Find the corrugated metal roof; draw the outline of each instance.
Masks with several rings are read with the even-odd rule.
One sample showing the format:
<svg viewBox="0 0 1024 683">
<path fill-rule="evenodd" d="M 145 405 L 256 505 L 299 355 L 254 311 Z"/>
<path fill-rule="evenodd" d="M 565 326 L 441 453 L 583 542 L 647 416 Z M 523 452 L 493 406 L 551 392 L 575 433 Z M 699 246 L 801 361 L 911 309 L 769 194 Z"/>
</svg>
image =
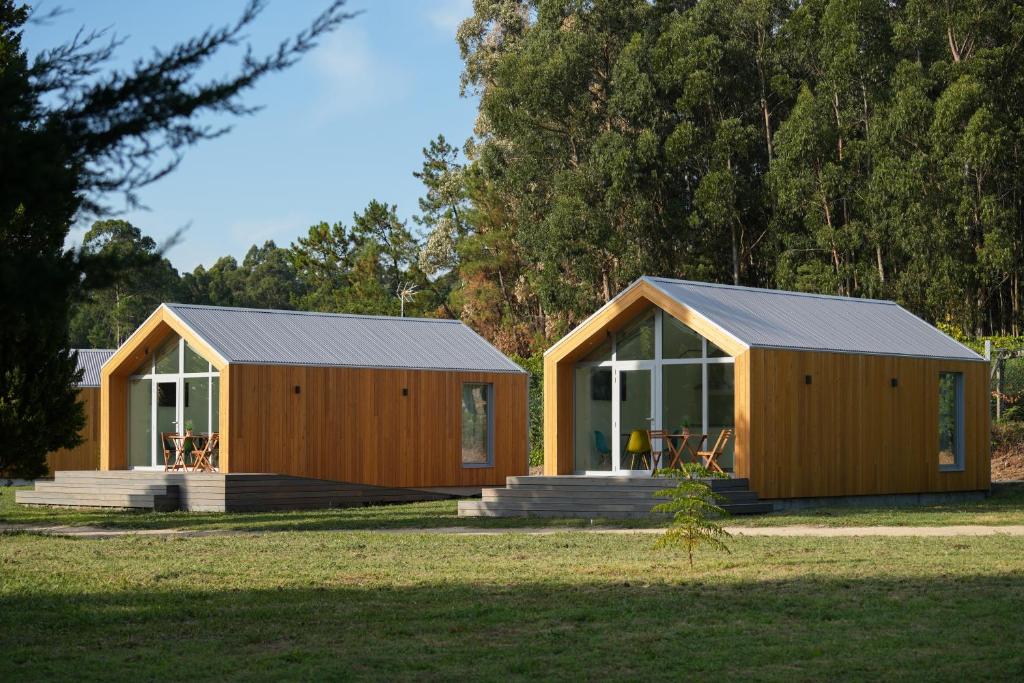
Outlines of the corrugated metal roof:
<svg viewBox="0 0 1024 683">
<path fill-rule="evenodd" d="M 524 371 L 463 323 L 457 320 L 389 317 L 222 307 L 167 303 L 166 307 L 229 363 L 452 370 L 520 373 Z"/>
<path fill-rule="evenodd" d="M 979 355 L 892 301 L 853 298 L 724 285 L 644 276 L 644 281 L 702 316 L 749 347 L 758 347 L 973 360 L 982 360 Z"/>
<path fill-rule="evenodd" d="M 83 370 L 83 376 L 78 385 L 80 387 L 100 387 L 100 371 L 103 364 L 112 356 L 115 351 L 114 349 L 77 349 L 78 355 L 78 368 Z"/>
</svg>

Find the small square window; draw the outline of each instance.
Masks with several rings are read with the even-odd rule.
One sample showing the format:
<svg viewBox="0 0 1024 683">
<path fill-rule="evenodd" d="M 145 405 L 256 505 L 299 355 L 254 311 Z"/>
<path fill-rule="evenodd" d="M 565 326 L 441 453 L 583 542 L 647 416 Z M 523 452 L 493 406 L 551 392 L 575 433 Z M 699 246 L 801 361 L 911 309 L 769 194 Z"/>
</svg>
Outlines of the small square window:
<svg viewBox="0 0 1024 683">
<path fill-rule="evenodd" d="M 464 383 L 462 387 L 461 404 L 461 458 L 463 467 L 493 467 L 493 410 L 492 405 L 493 385 L 481 383 Z"/>
</svg>

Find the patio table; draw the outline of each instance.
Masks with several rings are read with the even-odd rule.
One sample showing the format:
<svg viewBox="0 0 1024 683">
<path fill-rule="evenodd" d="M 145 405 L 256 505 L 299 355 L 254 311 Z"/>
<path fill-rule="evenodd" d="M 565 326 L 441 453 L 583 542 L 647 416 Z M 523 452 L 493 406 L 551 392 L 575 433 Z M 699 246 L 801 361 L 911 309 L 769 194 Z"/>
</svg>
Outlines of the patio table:
<svg viewBox="0 0 1024 683">
<path fill-rule="evenodd" d="M 209 436 L 202 434 L 194 434 L 177 434 L 169 435 L 168 438 L 174 445 L 176 455 L 173 469 L 176 469 L 180 465 L 183 470 L 188 471 L 188 466 L 186 459 L 185 445 L 186 441 L 191 441 L 191 450 L 201 450 Z"/>
<path fill-rule="evenodd" d="M 672 433 L 662 430 L 657 430 L 650 433 L 650 439 L 661 439 L 663 447 L 657 459 L 660 464 L 661 456 L 667 450 L 670 456 L 669 469 L 681 466 L 681 461 L 684 454 L 688 454 L 692 462 L 699 463 L 704 461 L 696 454 L 705 446 L 708 439 L 709 434 L 692 433 L 688 432 Z"/>
<path fill-rule="evenodd" d="M 172 444 L 174 449 L 175 455 L 173 463 L 168 466 L 165 464 L 165 471 L 170 470 L 175 471 L 180 467 L 183 471 L 188 469 L 184 458 L 184 443 L 188 436 L 180 434 L 166 434 L 164 438 Z"/>
</svg>

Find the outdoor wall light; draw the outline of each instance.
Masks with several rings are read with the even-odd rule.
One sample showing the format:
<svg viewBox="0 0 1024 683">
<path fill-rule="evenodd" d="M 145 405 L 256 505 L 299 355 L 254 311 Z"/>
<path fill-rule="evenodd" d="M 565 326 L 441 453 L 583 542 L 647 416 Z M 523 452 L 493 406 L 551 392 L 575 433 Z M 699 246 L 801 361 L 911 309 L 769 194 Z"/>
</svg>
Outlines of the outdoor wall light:
<svg viewBox="0 0 1024 683">
<path fill-rule="evenodd" d="M 810 374 L 806 374 L 808 375 L 805 375 L 805 384 L 808 385 L 812 384 L 812 377 Z"/>
<path fill-rule="evenodd" d="M 300 385 L 296 385 L 295 384 L 294 389 L 295 394 L 299 394 L 301 393 L 301 389 Z"/>
<path fill-rule="evenodd" d="M 408 389 L 407 387 L 403 387 L 402 390 L 402 395 L 404 396 L 408 396 Z"/>
<path fill-rule="evenodd" d="M 894 388 L 898 387 L 898 378 L 892 378 L 891 381 L 891 386 Z"/>
</svg>

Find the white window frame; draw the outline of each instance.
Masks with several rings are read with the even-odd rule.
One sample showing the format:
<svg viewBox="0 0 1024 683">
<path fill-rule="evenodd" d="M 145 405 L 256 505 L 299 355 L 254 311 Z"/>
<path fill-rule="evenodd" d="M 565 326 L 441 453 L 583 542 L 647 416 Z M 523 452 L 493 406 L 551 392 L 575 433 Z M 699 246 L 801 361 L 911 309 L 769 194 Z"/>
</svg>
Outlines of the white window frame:
<svg viewBox="0 0 1024 683">
<path fill-rule="evenodd" d="M 736 364 L 733 356 L 708 357 L 708 339 L 699 333 L 701 340 L 701 358 L 666 359 L 662 357 L 664 315 L 672 315 L 655 306 L 654 325 L 654 355 L 652 359 L 640 360 L 617 360 L 619 333 L 611 333 L 612 346 L 611 359 L 602 361 L 579 361 L 574 367 L 598 367 L 612 369 L 612 434 L 618 434 L 619 402 L 619 370 L 651 369 L 652 373 L 652 429 L 662 429 L 663 397 L 663 367 L 674 365 L 701 365 L 702 392 L 701 403 L 702 433 L 709 433 L 709 412 L 708 367 L 713 364 Z M 643 470 L 622 470 L 621 439 L 612 438 L 612 470 L 588 471 L 582 473 L 589 475 L 618 475 L 634 473 L 644 474 Z M 573 429 L 573 456 L 575 461 L 575 429 Z M 575 385 L 574 381 L 573 411 L 575 420 Z"/>
<path fill-rule="evenodd" d="M 184 352 L 186 340 L 178 334 L 178 373 L 156 373 L 156 348 L 151 356 L 149 372 L 129 375 L 129 379 L 147 379 L 151 381 L 150 425 L 151 433 L 151 457 L 149 466 L 131 466 L 131 469 L 163 469 L 163 454 L 157 447 L 158 436 L 157 423 L 157 383 L 176 383 L 175 425 L 180 429 L 184 414 L 184 380 L 192 378 L 206 378 L 210 380 L 207 387 L 208 392 L 207 409 L 208 407 L 207 425 L 212 427 L 213 404 L 212 379 L 221 377 L 219 372 L 208 359 L 208 372 L 184 372 Z M 126 418 L 125 438 L 127 450 L 131 448 L 128 419 Z M 126 450 L 128 457 L 130 463 L 130 451 Z M 218 385 L 218 395 L 220 390 Z"/>
</svg>

